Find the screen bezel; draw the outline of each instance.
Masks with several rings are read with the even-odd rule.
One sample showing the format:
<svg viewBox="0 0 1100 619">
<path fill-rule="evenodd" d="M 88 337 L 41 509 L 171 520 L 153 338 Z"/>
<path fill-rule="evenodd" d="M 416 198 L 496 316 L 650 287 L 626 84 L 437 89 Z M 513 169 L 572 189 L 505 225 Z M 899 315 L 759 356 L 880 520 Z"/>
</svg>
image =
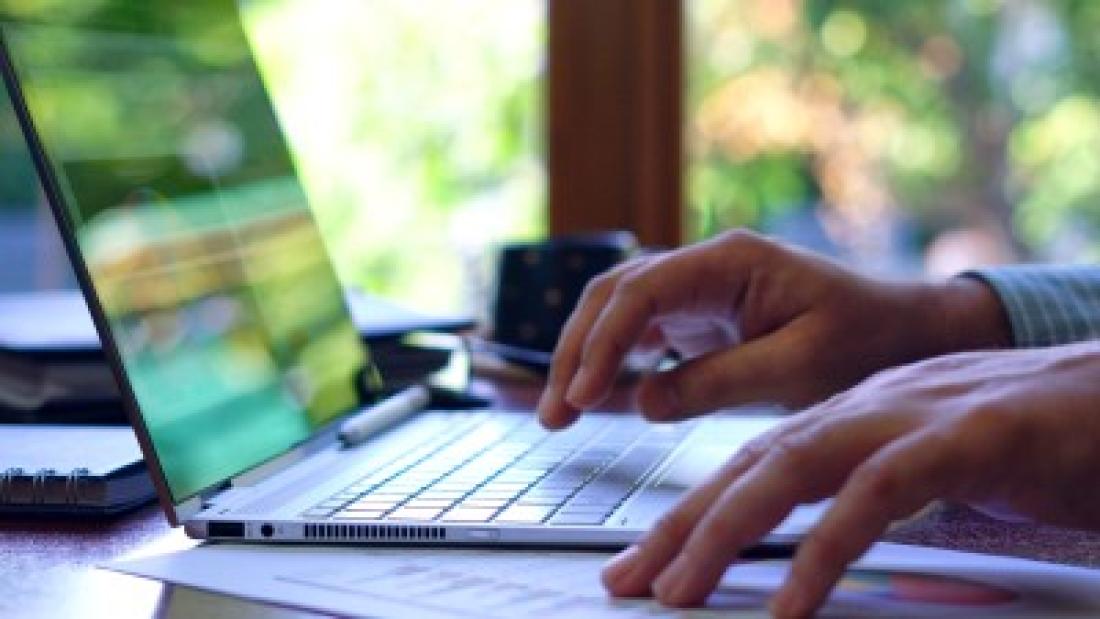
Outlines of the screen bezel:
<svg viewBox="0 0 1100 619">
<path fill-rule="evenodd" d="M 353 407 L 312 431 L 309 437 L 273 456 L 200 490 L 193 495 L 176 502 L 157 453 L 139 403 L 131 384 L 104 308 L 96 291 L 92 277 L 77 239 L 77 235 L 49 154 L 40 135 L 20 83 L 20 78 L 10 51 L 4 27 L 0 26 L 0 72 L 36 169 L 43 191 L 79 285 L 85 299 L 111 371 L 118 385 L 123 407 L 137 438 L 160 502 L 172 526 L 178 526 L 191 515 L 200 511 L 208 498 L 228 488 L 232 479 L 264 469 L 279 470 L 278 461 L 296 452 L 317 437 L 330 435 L 334 427 L 357 409 Z M 361 378 L 355 388 L 367 398 L 383 389 L 382 385 L 369 385 Z M 375 366 L 369 349 L 366 353 L 367 366 L 359 370 L 360 378 Z M 267 101 L 274 119 L 285 139 L 280 120 L 268 95 Z M 326 247 L 321 247 L 326 259 L 332 262 Z M 341 300 L 350 321 L 346 300 Z"/>
</svg>

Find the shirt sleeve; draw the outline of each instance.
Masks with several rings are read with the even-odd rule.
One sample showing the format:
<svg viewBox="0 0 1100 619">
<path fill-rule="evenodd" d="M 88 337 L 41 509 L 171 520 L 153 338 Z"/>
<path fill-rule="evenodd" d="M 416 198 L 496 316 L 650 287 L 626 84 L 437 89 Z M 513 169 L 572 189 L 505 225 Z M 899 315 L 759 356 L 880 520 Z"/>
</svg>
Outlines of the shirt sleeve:
<svg viewBox="0 0 1100 619">
<path fill-rule="evenodd" d="M 1053 346 L 1100 338 L 1100 267 L 1080 266 L 1053 266 L 1024 265 L 983 269 L 969 272 L 963 275 L 981 279 L 991 286 L 1001 299 L 1010 321 L 1015 345 L 1020 348 Z"/>
</svg>

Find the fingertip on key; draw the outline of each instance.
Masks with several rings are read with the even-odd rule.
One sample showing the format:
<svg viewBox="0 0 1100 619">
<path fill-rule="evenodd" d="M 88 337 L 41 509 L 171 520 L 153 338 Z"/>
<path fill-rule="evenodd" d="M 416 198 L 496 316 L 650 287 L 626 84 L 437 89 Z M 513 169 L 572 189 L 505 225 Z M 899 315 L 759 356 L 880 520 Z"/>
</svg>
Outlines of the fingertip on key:
<svg viewBox="0 0 1100 619">
<path fill-rule="evenodd" d="M 575 419 L 577 414 L 561 397 L 560 390 L 549 388 L 542 394 L 535 410 L 540 423 L 546 430 L 560 430 L 570 425 Z"/>
<path fill-rule="evenodd" d="M 629 589 L 629 577 L 635 570 L 637 566 L 638 548 L 634 545 L 624 550 L 608 561 L 601 573 L 601 577 L 604 587 L 615 596 L 623 597 L 636 594 Z"/>
<path fill-rule="evenodd" d="M 684 593 L 685 584 L 679 570 L 671 567 L 663 572 L 653 583 L 653 591 L 656 598 L 665 606 L 676 608 L 685 606 Z"/>
<path fill-rule="evenodd" d="M 556 416 L 548 413 L 539 412 L 539 424 L 545 429 L 549 431 L 554 431 L 561 430 L 567 427 L 569 424 L 567 420 L 563 420 L 560 416 Z"/>
<path fill-rule="evenodd" d="M 807 616 L 806 604 L 799 590 L 788 585 L 782 588 L 773 598 L 769 605 L 769 611 L 772 616 L 778 619 L 793 619 Z"/>
<path fill-rule="evenodd" d="M 654 421 L 665 421 L 675 419 L 681 412 L 682 407 L 675 392 L 663 381 L 656 377 L 648 377 L 640 383 L 637 395 L 637 405 L 647 419 Z"/>
</svg>

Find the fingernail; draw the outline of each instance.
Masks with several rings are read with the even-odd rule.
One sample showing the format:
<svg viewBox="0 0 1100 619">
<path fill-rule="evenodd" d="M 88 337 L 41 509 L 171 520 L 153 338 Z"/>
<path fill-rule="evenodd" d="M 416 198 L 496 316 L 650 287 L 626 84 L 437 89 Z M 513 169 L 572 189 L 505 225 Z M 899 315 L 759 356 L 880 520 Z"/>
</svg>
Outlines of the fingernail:
<svg viewBox="0 0 1100 619">
<path fill-rule="evenodd" d="M 605 583 L 611 585 L 615 585 L 619 584 L 637 568 L 637 558 L 639 554 L 639 550 L 637 546 L 631 546 L 618 554 L 609 561 L 604 568 L 602 574 Z"/>
<path fill-rule="evenodd" d="M 589 392 L 591 389 L 592 376 L 590 371 L 586 368 L 582 367 L 579 372 L 571 382 L 565 396 L 566 401 L 571 405 L 577 408 L 584 408 L 588 406 L 590 397 Z"/>
<path fill-rule="evenodd" d="M 671 567 L 665 570 L 653 583 L 653 591 L 656 597 L 663 603 L 670 605 L 678 605 L 683 603 L 683 591 L 687 582 L 682 568 L 680 568 L 674 563 Z"/>
<path fill-rule="evenodd" d="M 559 389 L 548 387 L 542 393 L 538 402 L 536 408 L 540 416 L 544 416 L 550 409 L 555 401 L 560 399 Z"/>
</svg>

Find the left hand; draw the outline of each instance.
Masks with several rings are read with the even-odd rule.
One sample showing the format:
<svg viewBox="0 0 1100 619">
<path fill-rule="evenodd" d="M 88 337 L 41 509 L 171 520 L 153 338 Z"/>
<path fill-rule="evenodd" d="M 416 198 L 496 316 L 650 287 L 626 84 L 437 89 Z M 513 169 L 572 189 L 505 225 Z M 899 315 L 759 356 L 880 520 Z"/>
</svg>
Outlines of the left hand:
<svg viewBox="0 0 1100 619">
<path fill-rule="evenodd" d="M 776 527 L 796 506 L 835 495 L 835 502 L 799 547 L 786 583 L 771 602 L 776 617 L 808 617 L 820 606 L 843 573 L 896 520 L 910 516 L 937 498 L 965 502 L 984 510 L 1078 528 L 1100 528 L 1100 362 L 1100 341 L 1057 348 L 950 355 L 884 372 L 786 422 L 739 452 L 707 483 L 692 491 L 639 543 L 616 557 L 604 571 L 604 583 L 613 595 L 627 597 L 653 594 L 665 605 L 681 607 L 703 603 L 737 555 Z"/>
</svg>

